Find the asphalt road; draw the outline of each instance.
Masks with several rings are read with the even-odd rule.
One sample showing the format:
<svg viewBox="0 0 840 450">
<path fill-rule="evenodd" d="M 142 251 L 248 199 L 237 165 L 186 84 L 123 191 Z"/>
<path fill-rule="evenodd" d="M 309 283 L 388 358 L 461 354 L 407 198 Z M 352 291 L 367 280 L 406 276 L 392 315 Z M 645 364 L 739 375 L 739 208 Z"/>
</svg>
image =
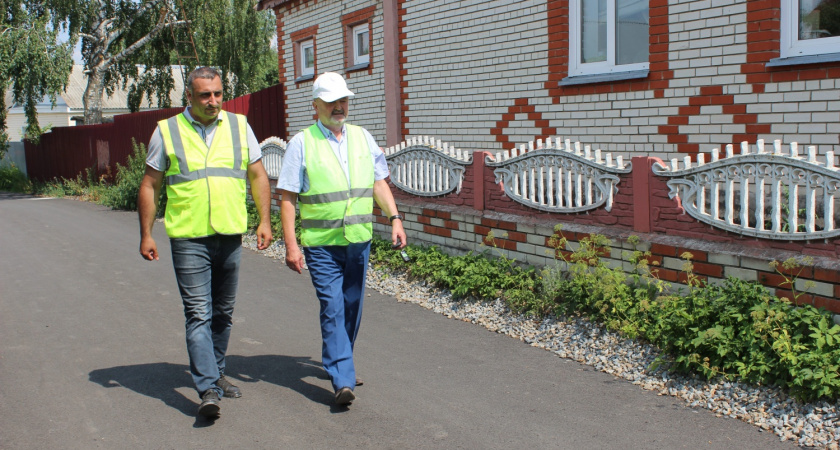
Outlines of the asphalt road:
<svg viewBox="0 0 840 450">
<path fill-rule="evenodd" d="M 222 400 L 221 418 L 213 423 L 196 417 L 198 399 L 189 375 L 181 304 L 171 265 L 169 246 L 161 223 L 154 229 L 162 260 L 146 262 L 138 254 L 139 235 L 136 215 L 69 199 L 43 199 L 0 193 L 0 449 L 159 449 L 224 448 L 240 449 L 431 448 L 496 449 L 524 448 L 593 449 L 771 449 L 795 447 L 738 420 L 715 417 L 710 411 L 687 408 L 680 400 L 650 392 L 585 366 L 467 323 L 453 320 L 369 290 L 356 349 L 358 374 L 366 384 L 356 389 L 358 400 L 347 410 L 332 406 L 333 394 L 321 366 L 317 302 L 308 276 L 295 274 L 274 260 L 245 249 L 233 331 L 228 356 L 228 374 L 243 390 L 243 398 Z"/>
</svg>

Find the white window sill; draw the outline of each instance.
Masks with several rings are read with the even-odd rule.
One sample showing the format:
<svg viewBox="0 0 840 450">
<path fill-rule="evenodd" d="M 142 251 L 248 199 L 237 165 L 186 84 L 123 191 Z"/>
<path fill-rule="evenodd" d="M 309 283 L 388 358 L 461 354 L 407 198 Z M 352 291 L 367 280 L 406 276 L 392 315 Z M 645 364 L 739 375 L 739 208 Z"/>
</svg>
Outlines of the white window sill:
<svg viewBox="0 0 840 450">
<path fill-rule="evenodd" d="M 574 76 L 566 77 L 559 82 L 559 86 L 566 86 L 598 83 L 647 78 L 649 74 L 649 70 L 647 69 L 642 70 L 596 74 Z"/>
<path fill-rule="evenodd" d="M 360 63 L 362 64 L 357 64 L 347 68 L 344 70 L 347 72 L 359 70 L 368 69 L 369 65 L 369 63 Z"/>
<path fill-rule="evenodd" d="M 821 63 L 836 62 L 840 61 L 840 53 L 827 53 L 825 54 L 797 56 L 771 59 L 764 67 L 778 67 L 798 65 L 816 64 Z"/>
</svg>

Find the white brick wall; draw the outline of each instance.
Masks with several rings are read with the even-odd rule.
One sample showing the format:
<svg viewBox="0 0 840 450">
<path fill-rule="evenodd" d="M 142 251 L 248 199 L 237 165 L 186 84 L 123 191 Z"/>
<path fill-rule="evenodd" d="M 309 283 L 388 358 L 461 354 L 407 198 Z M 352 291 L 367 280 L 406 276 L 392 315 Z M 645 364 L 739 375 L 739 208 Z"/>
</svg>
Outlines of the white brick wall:
<svg viewBox="0 0 840 450">
<path fill-rule="evenodd" d="M 719 86 L 738 103 L 747 104 L 747 113 L 758 114 L 758 123 L 772 123 L 772 134 L 758 136 L 765 139 L 798 140 L 801 144 L 818 145 L 821 153 L 836 148 L 840 105 L 835 80 L 790 83 L 766 84 L 765 93 L 753 94 L 740 67 L 747 62 L 746 0 L 670 0 L 670 68 L 675 72 L 663 99 L 653 99 L 653 91 L 559 97 L 554 105 L 543 86 L 548 76 L 546 18 L 545 6 L 534 1 L 418 0 L 406 2 L 406 51 L 408 76 L 404 77 L 411 135 L 433 135 L 463 148 L 495 152 L 503 148 L 490 133 L 517 98 L 527 98 L 558 135 L 587 142 L 608 151 L 650 154 L 668 159 L 678 156 L 676 145 L 667 143 L 667 136 L 658 134 L 658 125 L 662 125 L 704 87 Z M 730 142 L 733 134 L 746 134 L 746 124 L 733 123 L 733 114 L 724 114 L 721 105 L 702 106 L 700 114 L 689 117 L 689 125 L 680 126 L 680 134 L 688 134 L 688 142 L 698 144 L 703 152 Z M 527 116 L 517 114 L 504 130 L 513 147 L 544 136 Z"/>
<path fill-rule="evenodd" d="M 655 98 L 653 90 L 551 97 L 545 86 L 549 78 L 547 13 L 545 0 L 405 0 L 403 40 L 406 75 L 402 79 L 410 136 L 430 135 L 463 149 L 495 152 L 545 137 L 528 114 L 517 114 L 502 130 L 510 143 L 503 148 L 492 133 L 518 99 L 526 99 L 559 136 L 588 143 L 596 148 L 628 156 L 647 154 L 667 159 L 682 156 L 659 130 L 706 87 L 719 87 L 738 104 L 746 105 L 746 113 L 757 115 L 757 124 L 771 124 L 771 132 L 757 137 L 818 146 L 818 152 L 838 151 L 840 124 L 840 89 L 836 79 L 764 84 L 764 92 L 754 93 L 741 69 L 747 62 L 747 0 L 669 0 L 669 69 L 674 72 L 663 98 Z M 354 73 L 349 85 L 359 96 L 351 103 L 351 122 L 367 127 L 381 143 L 385 141 L 382 21 L 382 4 L 374 0 L 311 2 L 304 13 L 292 12 L 282 17 L 285 35 L 318 23 L 317 69 L 343 72 L 343 45 L 339 15 L 377 4 L 374 21 L 373 75 Z M 747 134 L 748 124 L 739 123 L 719 104 L 701 106 L 699 114 L 688 117 L 688 125 L 679 125 L 679 132 L 705 152 L 731 142 L 733 135 Z M 297 87 L 290 81 L 287 86 L 290 135 L 311 123 L 310 82 Z M 285 70 L 288 81 L 293 79 L 293 49 L 287 38 Z"/>
</svg>

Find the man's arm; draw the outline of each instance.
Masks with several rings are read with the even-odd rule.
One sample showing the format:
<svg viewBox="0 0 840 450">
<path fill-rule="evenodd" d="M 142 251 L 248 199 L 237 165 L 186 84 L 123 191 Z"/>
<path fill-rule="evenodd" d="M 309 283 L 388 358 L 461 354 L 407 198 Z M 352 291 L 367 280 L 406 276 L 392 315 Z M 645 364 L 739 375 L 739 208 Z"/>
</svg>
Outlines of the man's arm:
<svg viewBox="0 0 840 450">
<path fill-rule="evenodd" d="M 389 185 L 385 179 L 374 181 L 373 193 L 374 199 L 381 210 L 382 210 L 386 217 L 390 217 L 399 213 Z M 401 219 L 396 219 L 391 222 L 392 228 L 392 245 L 401 249 L 407 245 L 406 236 Z"/>
<path fill-rule="evenodd" d="M 304 258 L 296 240 L 295 226 L 296 204 L 298 194 L 287 190 L 281 190 L 281 219 L 286 249 L 286 265 L 291 269 L 301 274 L 304 264 Z"/>
<path fill-rule="evenodd" d="M 248 165 L 247 171 L 251 187 L 251 193 L 260 216 L 260 222 L 256 230 L 257 242 L 257 248 L 261 250 L 267 248 L 271 242 L 272 238 L 272 234 L 270 216 L 270 201 L 269 182 L 268 177 L 261 160 L 257 161 Z"/>
<path fill-rule="evenodd" d="M 163 172 L 154 169 L 146 165 L 144 177 L 139 188 L 137 203 L 139 219 L 141 240 L 139 250 L 142 256 L 147 260 L 158 260 L 159 256 L 154 239 L 151 234 L 155 219 L 161 187 L 163 179 Z"/>
</svg>

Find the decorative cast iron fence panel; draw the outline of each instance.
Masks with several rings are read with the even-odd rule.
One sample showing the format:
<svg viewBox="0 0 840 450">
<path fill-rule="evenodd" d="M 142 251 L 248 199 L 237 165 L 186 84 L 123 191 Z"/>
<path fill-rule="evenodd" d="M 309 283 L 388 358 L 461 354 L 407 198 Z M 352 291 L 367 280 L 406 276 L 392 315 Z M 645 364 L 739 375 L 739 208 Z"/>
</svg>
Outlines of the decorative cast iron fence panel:
<svg viewBox="0 0 840 450">
<path fill-rule="evenodd" d="M 608 153 L 604 159 L 599 148 L 592 153 L 590 146 L 575 142 L 573 147 L 570 140 L 566 138 L 564 146 L 559 138 L 555 141 L 557 145 L 552 146 L 552 139 L 548 138 L 543 146 L 542 140 L 538 140 L 536 146 L 530 141 L 527 150 L 523 144 L 519 150 L 500 152 L 493 158 L 488 157 L 487 162 L 488 167 L 495 167 L 496 183 L 502 183 L 507 196 L 523 205 L 540 210 L 557 213 L 577 213 L 596 209 L 603 206 L 607 211 L 611 210 L 615 193 L 618 193 L 619 174 L 629 173 L 632 169 L 631 164 L 625 164 L 619 155 L 614 164 L 612 155 Z"/>
</svg>

